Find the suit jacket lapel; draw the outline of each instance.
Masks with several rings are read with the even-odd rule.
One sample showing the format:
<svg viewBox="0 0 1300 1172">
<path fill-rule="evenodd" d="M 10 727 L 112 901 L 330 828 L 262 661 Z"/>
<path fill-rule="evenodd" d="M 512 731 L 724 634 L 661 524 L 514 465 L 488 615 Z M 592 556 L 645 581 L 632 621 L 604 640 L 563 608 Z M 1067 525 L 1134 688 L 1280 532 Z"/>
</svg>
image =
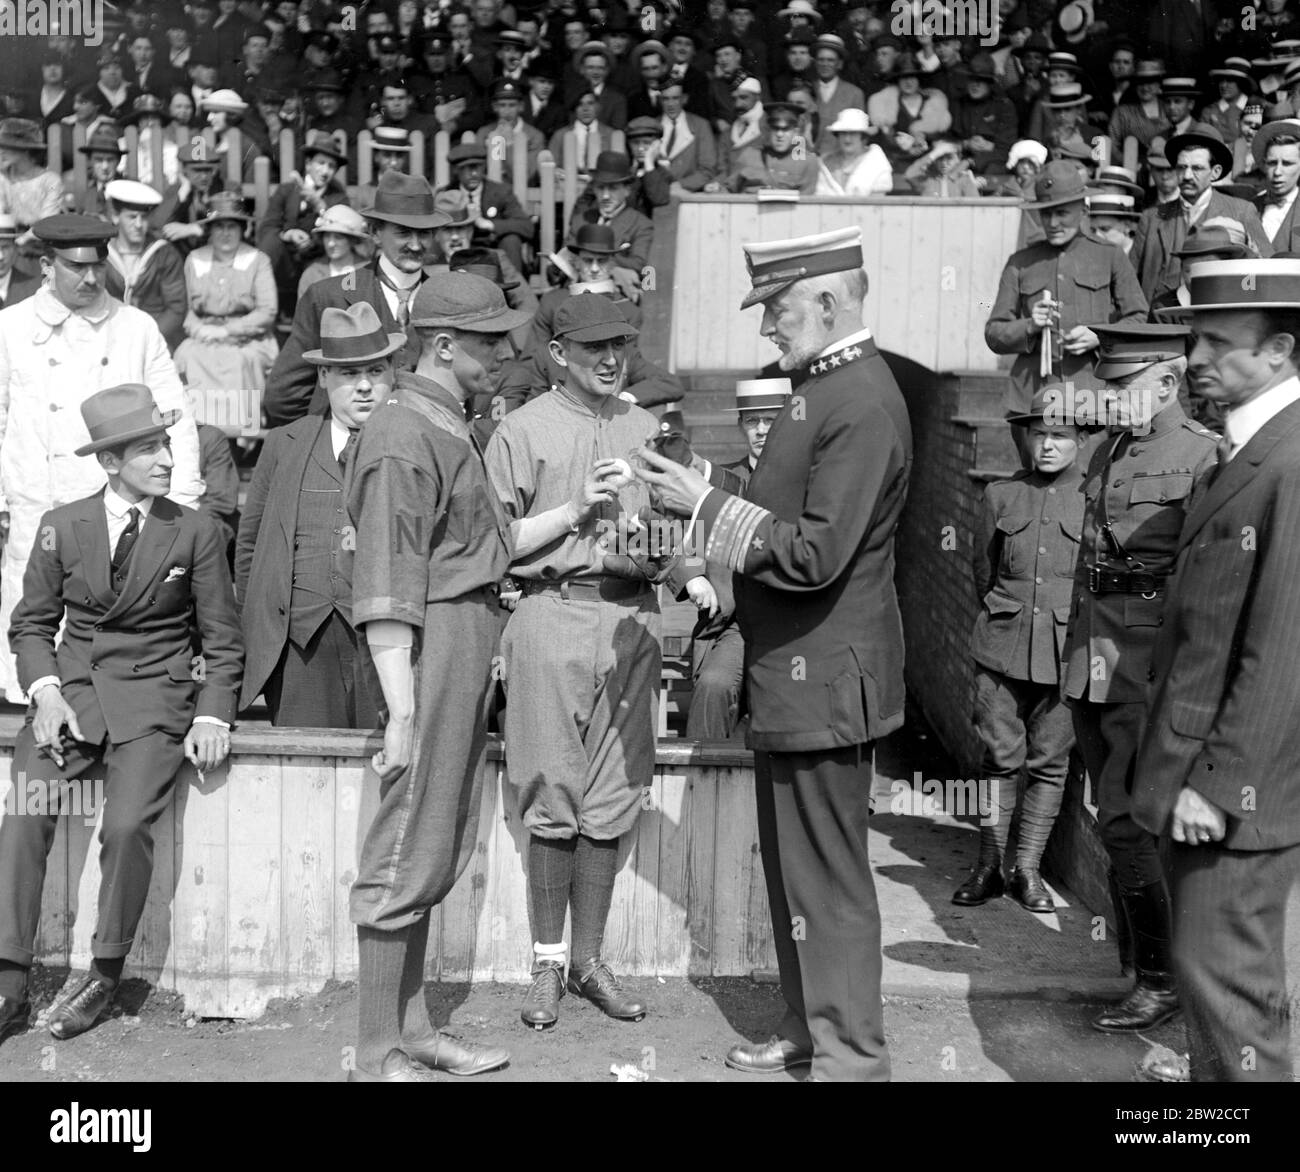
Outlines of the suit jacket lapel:
<svg viewBox="0 0 1300 1172">
<path fill-rule="evenodd" d="M 283 482 L 287 491 L 273 493 L 268 500 L 268 508 L 273 511 L 284 535 L 287 549 L 291 552 L 295 533 L 301 487 L 308 460 L 322 432 L 329 427 L 329 414 L 322 416 L 308 416 L 289 425 L 290 443 L 284 456 L 285 470 Z"/>
<path fill-rule="evenodd" d="M 111 589 L 111 554 L 108 547 L 107 518 L 103 503 L 104 494 L 102 490 L 85 501 L 83 512 L 74 519 L 73 529 L 86 573 L 87 584 L 96 600 L 108 611 L 117 601 Z"/>
<path fill-rule="evenodd" d="M 1196 502 L 1184 525 L 1179 542 L 1180 550 L 1191 542 L 1212 516 L 1229 500 L 1253 480 L 1259 468 L 1280 440 L 1300 429 L 1300 401 L 1290 405 L 1272 417 L 1225 467 L 1221 468 L 1209 486 Z"/>
<path fill-rule="evenodd" d="M 128 577 L 121 594 L 105 616 L 106 621 L 115 619 L 132 606 L 147 590 L 156 576 L 161 564 L 170 551 L 179 533 L 179 507 L 164 498 L 157 498 L 144 524 L 130 558 Z"/>
<path fill-rule="evenodd" d="M 309 450 L 310 454 L 309 459 L 320 467 L 332 481 L 342 485 L 342 470 L 333 454 L 330 432 L 330 420 L 328 416 L 323 419 Z M 301 486 L 301 477 L 297 482 Z"/>
</svg>

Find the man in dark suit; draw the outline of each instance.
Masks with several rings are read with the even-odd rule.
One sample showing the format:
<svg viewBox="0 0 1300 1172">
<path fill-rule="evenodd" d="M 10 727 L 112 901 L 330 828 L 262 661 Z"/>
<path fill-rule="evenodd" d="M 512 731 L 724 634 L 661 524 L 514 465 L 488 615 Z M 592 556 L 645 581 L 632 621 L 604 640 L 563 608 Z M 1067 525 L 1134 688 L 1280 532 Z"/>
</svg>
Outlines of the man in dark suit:
<svg viewBox="0 0 1300 1172">
<path fill-rule="evenodd" d="M 1153 658 L 1155 689 L 1135 771 L 1134 818 L 1146 831 L 1168 837 L 1173 920 L 1173 964 L 1187 1024 L 1191 1078 L 1198 1081 L 1289 1081 L 1293 1078 L 1284 946 L 1285 908 L 1300 871 L 1300 725 L 1294 717 L 1300 705 L 1300 609 L 1295 588 L 1300 569 L 1300 393 L 1300 262 L 1293 260 L 1223 261 L 1210 276 L 1195 268 L 1190 282 L 1195 340 L 1188 372 L 1199 393 L 1227 410 L 1217 469 L 1199 485 L 1178 541 L 1178 557 Z"/>
<path fill-rule="evenodd" d="M 1269 123 L 1258 131 L 1252 144 L 1252 155 L 1262 166 L 1266 187 L 1254 200 L 1265 233 L 1274 252 L 1294 251 L 1300 248 L 1300 220 L 1295 213 L 1300 181 L 1300 119 L 1282 119 Z"/>
<path fill-rule="evenodd" d="M 447 188 L 465 191 L 476 228 L 475 242 L 503 250 L 517 270 L 523 271 L 522 245 L 533 238 L 534 227 L 531 219 L 508 184 L 486 180 L 487 148 L 479 143 L 465 143 L 452 147 L 447 156 L 455 179 Z"/>
<path fill-rule="evenodd" d="M 814 1079 L 831 1081 L 884 1081 L 890 1076 L 881 1002 L 880 916 L 866 848 L 874 743 L 904 722 L 903 629 L 893 584 L 894 536 L 906 494 L 912 451 L 910 425 L 902 395 L 861 318 L 866 289 L 859 228 L 848 228 L 800 239 L 745 245 L 754 287 L 742 306 L 764 304 L 762 332 L 782 350 L 781 369 L 809 374 L 777 419 L 742 497 L 727 490 L 725 477 L 707 478 L 648 449 L 640 454 L 651 470 L 638 473 L 658 490 L 667 510 L 695 519 L 694 552 L 732 569 L 739 622 L 744 640 L 760 841 L 787 1013 L 778 1038 L 763 1044 L 734 1046 L 726 1058 L 731 1067 L 760 1073 L 811 1064 Z"/>
<path fill-rule="evenodd" d="M 362 212 L 370 222 L 377 253 L 374 260 L 357 271 L 322 280 L 309 287 L 298 303 L 290 333 L 272 368 L 262 405 L 271 427 L 289 423 L 310 412 L 323 412 L 327 398 L 319 382 L 316 368 L 303 354 L 320 348 L 320 323 L 326 307 L 343 308 L 366 301 L 377 310 L 386 332 L 406 332 L 410 303 L 424 278 L 423 264 L 434 243 L 434 229 L 448 223 L 449 217 L 436 210 L 433 190 L 426 179 L 390 170 L 380 178 L 373 206 Z M 412 333 L 397 362 L 398 369 L 411 369 L 418 352 L 418 342 Z"/>
<path fill-rule="evenodd" d="M 374 308 L 360 301 L 347 309 L 326 308 L 322 315 L 320 349 L 304 352 L 303 360 L 315 366 L 330 406 L 328 416 L 309 415 L 269 433 L 251 482 L 237 540 L 235 581 L 249 654 L 240 701 L 243 709 L 265 691 L 273 725 L 371 729 L 378 722 L 373 698 L 367 693 L 352 618 L 352 549 L 339 518 L 345 506 L 343 488 L 345 462 L 359 429 L 392 387 L 392 355 L 406 345 L 403 333 L 386 333 Z"/>
<path fill-rule="evenodd" d="M 188 309 L 183 259 L 177 249 L 151 232 L 148 219 L 163 199 L 152 186 L 132 180 L 116 179 L 107 183 L 108 216 L 117 228 L 117 235 L 109 244 L 105 284 L 110 295 L 145 312 L 155 321 L 170 350 L 174 351 L 184 338 L 184 322 Z"/>
<path fill-rule="evenodd" d="M 204 243 L 207 233 L 205 221 L 209 211 L 209 198 L 224 189 L 218 163 L 201 140 L 184 143 L 178 150 L 178 160 L 181 166 L 181 179 L 164 190 L 162 201 L 150 216 L 150 226 L 185 256 Z"/>
<path fill-rule="evenodd" d="M 0 213 L 0 309 L 19 303 L 34 294 L 41 284 L 43 278 L 15 266 L 15 259 L 17 255 L 16 237 L 18 232 L 17 223 L 13 216 L 7 213 Z"/>
<path fill-rule="evenodd" d="M 589 89 L 597 98 L 597 121 L 607 126 L 620 130 L 626 127 L 628 120 L 628 105 L 626 95 L 610 82 L 610 75 L 616 64 L 614 56 L 604 44 L 598 41 L 590 41 L 579 50 L 579 63 L 582 83 L 581 87 L 574 81 L 565 91 L 565 105 L 570 106 L 585 89 Z"/>
<path fill-rule="evenodd" d="M 126 383 L 88 397 L 81 409 L 91 440 L 77 455 L 96 454 L 109 480 L 105 489 L 43 515 L 9 633 L 21 681 L 34 700 L 15 745 L 14 776 L 51 791 L 45 811 L 0 822 L 0 1038 L 28 1020 L 27 973 L 33 959 L 47 855 L 54 841 L 60 781 L 103 779 L 102 872 L 91 972 L 59 995 L 49 1013 L 50 1032 L 61 1040 L 89 1030 L 111 1003 L 147 899 L 152 871 L 152 825 L 170 803 L 175 778 L 186 758 L 201 772 L 217 768 L 227 756 L 243 651 L 222 540 L 209 517 L 166 500 L 173 464 L 166 429 L 179 413 L 160 411 L 147 386 Z"/>
</svg>

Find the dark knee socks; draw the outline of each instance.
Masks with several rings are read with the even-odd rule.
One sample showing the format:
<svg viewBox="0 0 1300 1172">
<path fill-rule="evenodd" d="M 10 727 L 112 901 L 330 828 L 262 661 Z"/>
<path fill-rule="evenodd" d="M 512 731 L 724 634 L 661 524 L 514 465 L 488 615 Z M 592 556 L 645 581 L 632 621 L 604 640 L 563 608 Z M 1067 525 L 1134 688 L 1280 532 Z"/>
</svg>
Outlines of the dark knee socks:
<svg viewBox="0 0 1300 1172">
<path fill-rule="evenodd" d="M 401 976 L 401 984 L 399 992 L 400 1032 L 403 1042 L 419 1044 L 432 1043 L 437 1033 L 429 1018 L 424 992 L 424 970 L 432 910 L 411 926 Z"/>
<path fill-rule="evenodd" d="M 109 958 L 93 957 L 89 973 L 110 985 L 115 986 L 120 982 L 125 962 L 125 957 Z"/>
<path fill-rule="evenodd" d="M 535 945 L 557 945 L 562 943 L 566 911 L 568 907 L 573 876 L 576 839 L 548 839 L 534 835 L 530 838 L 528 883 L 530 924 Z"/>
<path fill-rule="evenodd" d="M 603 934 L 610 906 L 617 865 L 618 840 L 597 840 L 579 835 L 574 855 L 573 879 L 571 893 L 572 921 L 572 960 L 576 965 L 600 957 Z"/>
<path fill-rule="evenodd" d="M 11 961 L 0 960 L 0 996 L 15 1001 L 21 1001 L 27 989 L 28 968 Z"/>
<path fill-rule="evenodd" d="M 389 931 L 380 931 L 358 925 L 359 980 L 358 984 L 359 1018 L 357 1065 L 368 1071 L 378 1074 L 389 1051 L 401 1046 L 401 998 L 403 974 L 412 928 Z"/>
</svg>

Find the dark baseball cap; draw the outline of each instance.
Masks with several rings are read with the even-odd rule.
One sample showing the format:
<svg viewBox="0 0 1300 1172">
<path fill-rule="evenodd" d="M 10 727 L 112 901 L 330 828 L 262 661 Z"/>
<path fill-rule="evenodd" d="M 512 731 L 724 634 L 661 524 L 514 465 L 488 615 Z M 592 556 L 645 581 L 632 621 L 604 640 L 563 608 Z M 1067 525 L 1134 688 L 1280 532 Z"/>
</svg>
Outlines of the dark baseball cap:
<svg viewBox="0 0 1300 1172">
<path fill-rule="evenodd" d="M 638 331 L 632 327 L 614 302 L 599 293 L 583 293 L 571 297 L 561 305 L 555 316 L 552 335 L 557 338 L 565 337 L 578 342 L 589 343 L 621 338 L 630 339 L 637 336 Z"/>
</svg>

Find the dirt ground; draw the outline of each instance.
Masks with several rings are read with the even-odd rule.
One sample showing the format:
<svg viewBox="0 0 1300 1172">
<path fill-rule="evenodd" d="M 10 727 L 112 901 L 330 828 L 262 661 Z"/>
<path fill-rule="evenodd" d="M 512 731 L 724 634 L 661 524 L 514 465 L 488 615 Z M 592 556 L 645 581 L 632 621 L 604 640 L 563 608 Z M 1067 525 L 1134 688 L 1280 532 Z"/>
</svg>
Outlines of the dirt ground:
<svg viewBox="0 0 1300 1172">
<path fill-rule="evenodd" d="M 651 1012 L 641 1023 L 616 1023 L 585 1002 L 564 998 L 559 1025 L 545 1032 L 527 1030 L 517 1018 L 523 985 L 428 984 L 426 991 L 432 1020 L 463 1040 L 506 1045 L 513 1055 L 509 1067 L 471 1081 L 431 1074 L 434 1081 L 511 1082 L 616 1081 L 610 1066 L 630 1067 L 651 1080 L 725 1082 L 802 1080 L 805 1072 L 768 1076 L 742 1075 L 723 1066 L 725 1051 L 738 1040 L 767 1038 L 782 1013 L 776 985 L 742 978 L 692 981 L 647 978 L 626 983 L 647 999 Z M 275 1003 L 255 1022 L 186 1019 L 180 999 L 134 980 L 126 984 L 111 1017 L 88 1034 L 56 1044 L 39 1018 L 32 1029 L 0 1045 L 0 1081 L 110 1083 L 124 1080 L 248 1082 L 342 1081 L 353 1043 L 356 1019 L 355 985 L 332 983 L 313 998 Z M 1054 998 L 918 996 L 886 996 L 886 1024 L 896 1081 L 986 1082 L 1089 1081 L 1126 1082 L 1151 1042 L 1180 1043 L 1178 1026 L 1167 1027 L 1146 1040 L 1106 1037 L 1086 1028 L 1096 1003 Z M 64 970 L 35 970 L 36 1007 L 42 1015 L 64 981 Z"/>
</svg>

